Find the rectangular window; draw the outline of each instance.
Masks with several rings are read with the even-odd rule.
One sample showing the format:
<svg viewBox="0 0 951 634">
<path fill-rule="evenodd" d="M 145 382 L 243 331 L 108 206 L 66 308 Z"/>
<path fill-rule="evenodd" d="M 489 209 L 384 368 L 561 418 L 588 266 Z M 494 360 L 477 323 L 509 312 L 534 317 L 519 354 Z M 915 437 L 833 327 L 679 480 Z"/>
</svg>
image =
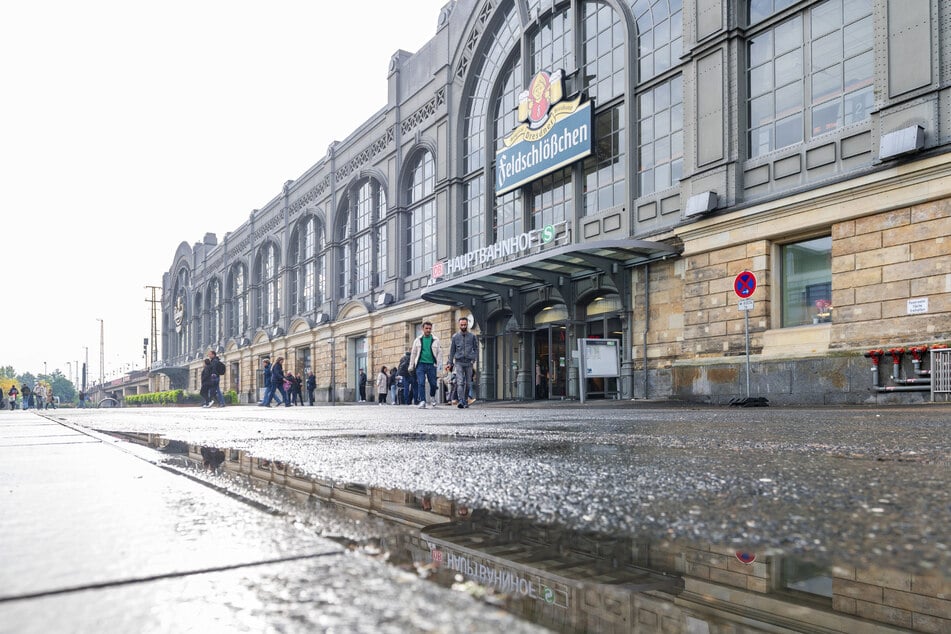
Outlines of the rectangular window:
<svg viewBox="0 0 951 634">
<path fill-rule="evenodd" d="M 584 215 L 590 215 L 625 202 L 626 165 L 624 150 L 626 143 L 626 126 L 624 120 L 624 103 L 598 114 L 595 123 L 595 152 L 584 161 Z"/>
<path fill-rule="evenodd" d="M 638 130 L 638 196 L 643 196 L 671 187 L 679 182 L 682 176 L 683 162 L 683 103 L 682 78 L 678 76 L 669 81 L 638 95 L 638 109 L 639 113 Z"/>
<path fill-rule="evenodd" d="M 754 157 L 834 131 L 844 126 L 867 120 L 873 104 L 872 84 L 874 79 L 873 26 L 870 0 L 827 0 L 753 37 L 748 41 L 747 102 L 749 156 Z M 751 17 L 760 16 L 776 8 L 770 1 L 751 4 Z"/>
<path fill-rule="evenodd" d="M 783 245 L 781 253 L 782 327 L 791 327 L 832 321 L 833 308 L 831 298 L 831 252 L 832 242 L 831 237 L 827 236 L 805 241 Z"/>
</svg>

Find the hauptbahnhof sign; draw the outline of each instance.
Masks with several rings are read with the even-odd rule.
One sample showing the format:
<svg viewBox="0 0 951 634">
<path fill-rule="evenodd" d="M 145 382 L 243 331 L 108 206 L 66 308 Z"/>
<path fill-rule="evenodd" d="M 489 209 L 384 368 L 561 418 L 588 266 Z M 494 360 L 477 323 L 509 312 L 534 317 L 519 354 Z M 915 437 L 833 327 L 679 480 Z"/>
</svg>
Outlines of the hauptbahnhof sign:
<svg viewBox="0 0 951 634">
<path fill-rule="evenodd" d="M 580 96 L 568 101 L 563 101 L 563 71 L 556 71 L 550 75 L 545 72 L 538 72 L 530 83 L 530 88 L 519 95 L 519 121 L 523 122 L 503 141 L 503 148 L 496 153 L 496 195 L 501 195 L 591 154 L 593 133 L 593 109 L 590 101 L 582 102 Z"/>
</svg>

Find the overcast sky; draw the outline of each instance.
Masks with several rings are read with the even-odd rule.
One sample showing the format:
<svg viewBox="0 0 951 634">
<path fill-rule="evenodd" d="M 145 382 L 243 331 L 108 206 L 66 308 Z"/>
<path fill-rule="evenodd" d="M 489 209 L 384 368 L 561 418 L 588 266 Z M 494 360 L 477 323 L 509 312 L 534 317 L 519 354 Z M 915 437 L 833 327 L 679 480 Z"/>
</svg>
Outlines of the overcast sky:
<svg viewBox="0 0 951 634">
<path fill-rule="evenodd" d="M 26 0 L 0 3 L 0 188 L 3 289 L 0 293 L 0 366 L 12 365 L 18 372 L 73 371 L 89 352 L 90 380 L 99 376 L 100 323 L 103 319 L 106 378 L 143 365 L 142 340 L 150 335 L 149 285 L 159 286 L 180 242 L 199 242 L 207 231 L 216 233 L 219 241 L 277 194 L 286 180 L 297 178 L 322 157 L 333 140 L 341 140 L 386 103 L 388 63 L 396 49 L 415 52 L 435 34 L 440 9 L 449 0 L 371 0 L 359 3 L 316 0 L 169 0 L 160 3 L 131 0 Z"/>
</svg>

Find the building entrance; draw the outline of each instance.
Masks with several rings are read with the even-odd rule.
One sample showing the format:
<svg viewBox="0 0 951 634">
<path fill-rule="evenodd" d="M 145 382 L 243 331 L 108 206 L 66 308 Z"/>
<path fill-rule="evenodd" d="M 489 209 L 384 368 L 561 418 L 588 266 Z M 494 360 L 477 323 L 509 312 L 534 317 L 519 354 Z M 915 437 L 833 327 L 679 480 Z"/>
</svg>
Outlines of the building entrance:
<svg viewBox="0 0 951 634">
<path fill-rule="evenodd" d="M 485 366 L 481 370 L 477 383 L 484 383 L 483 392 L 488 399 L 503 400 L 518 400 L 517 382 L 519 370 L 519 342 L 518 327 L 511 315 L 504 315 L 493 320 L 489 330 L 498 334 L 486 336 L 485 355 Z"/>
<path fill-rule="evenodd" d="M 556 399 L 565 399 L 567 391 L 566 329 L 564 325 L 553 324 L 536 330 L 533 337 L 535 366 L 534 371 L 534 396 L 535 400 Z"/>
</svg>

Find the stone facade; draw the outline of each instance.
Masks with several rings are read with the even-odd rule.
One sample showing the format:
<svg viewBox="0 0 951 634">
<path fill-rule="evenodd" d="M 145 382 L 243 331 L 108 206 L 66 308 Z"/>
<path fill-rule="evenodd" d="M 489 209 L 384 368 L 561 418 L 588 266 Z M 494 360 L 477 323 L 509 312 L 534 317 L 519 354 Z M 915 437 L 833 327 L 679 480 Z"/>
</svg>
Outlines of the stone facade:
<svg viewBox="0 0 951 634">
<path fill-rule="evenodd" d="M 186 375 L 193 390 L 200 360 L 212 347 L 238 364 L 232 385 L 246 402 L 256 398 L 260 359 L 283 354 L 294 371 L 314 370 L 321 400 L 350 400 L 355 393 L 357 370 L 394 364 L 427 318 L 443 338 L 453 333 L 456 316 L 471 315 L 483 343 L 480 396 L 487 399 L 578 398 L 583 380 L 576 343 L 583 337 L 615 337 L 620 345 L 619 376 L 604 388 L 604 396 L 728 402 L 751 392 L 777 403 L 919 402 L 930 397 L 926 386 L 903 383 L 914 370 L 906 353 L 897 384 L 886 370 L 872 387 L 868 350 L 951 344 L 948 265 L 951 194 L 950 10 L 946 3 L 879 0 L 755 3 L 714 0 L 585 2 L 581 0 L 455 0 L 442 9 L 432 40 L 414 54 L 399 50 L 390 61 L 388 103 L 356 130 L 345 130 L 316 163 L 224 237 L 180 244 L 163 281 L 163 357 L 154 369 L 174 383 Z M 527 87 L 543 71 L 561 79 L 564 96 L 592 103 L 594 154 L 531 180 L 513 192 L 496 195 L 495 153 L 529 107 Z M 813 240 L 831 243 L 820 271 L 786 256 Z M 748 271 L 758 278 L 752 308 L 744 315 L 733 287 L 737 274 Z M 536 383 L 535 366 L 544 366 L 544 389 Z M 766 44 L 782 39 L 794 56 Z M 746 316 L 749 320 L 749 367 L 746 355 Z"/>
</svg>

